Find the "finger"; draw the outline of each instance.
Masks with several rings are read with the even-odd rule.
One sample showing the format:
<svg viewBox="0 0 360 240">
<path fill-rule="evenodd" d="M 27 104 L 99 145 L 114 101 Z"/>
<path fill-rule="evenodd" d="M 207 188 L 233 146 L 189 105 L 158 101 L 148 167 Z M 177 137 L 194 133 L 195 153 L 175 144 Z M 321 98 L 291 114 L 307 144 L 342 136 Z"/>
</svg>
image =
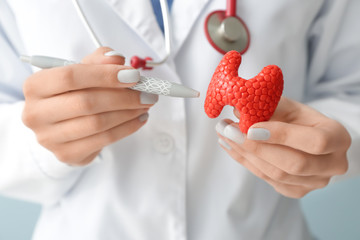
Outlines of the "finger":
<svg viewBox="0 0 360 240">
<path fill-rule="evenodd" d="M 240 119 L 241 115 L 239 111 L 234 107 L 233 110 L 234 115 L 239 119 Z"/>
<path fill-rule="evenodd" d="M 91 115 L 106 112 L 130 109 L 134 109 L 149 108 L 158 101 L 158 95 L 126 89 L 87 89 L 89 90 L 76 91 L 52 97 L 38 102 L 36 109 L 34 109 L 32 114 L 39 118 L 46 119 L 46 123 L 53 123 L 62 121 L 82 116 Z M 44 120 L 39 122 L 43 122 Z"/>
<path fill-rule="evenodd" d="M 310 154 L 314 154 L 318 155 L 323 154 L 328 154 L 333 152 L 337 149 L 338 143 L 338 139 L 336 136 L 332 136 L 332 132 L 329 130 L 321 128 L 304 126 L 300 125 L 276 121 L 270 121 L 268 122 L 263 122 L 255 124 L 249 129 L 248 134 L 248 138 L 253 140 L 262 139 L 266 139 L 261 137 L 267 135 L 270 137 L 264 141 L 268 143 L 277 144 L 287 146 Z"/>
<path fill-rule="evenodd" d="M 274 181 L 284 183 L 291 185 L 295 185 L 319 188 L 325 187 L 328 183 L 328 177 L 312 175 L 306 176 L 297 175 L 293 175 L 279 168 L 264 160 L 258 156 L 251 153 L 247 151 L 246 146 L 240 146 L 234 142 L 219 135 L 230 147 L 229 151 L 233 151 L 232 156 L 236 155 L 240 155 L 248 161 L 262 173 L 262 178 L 268 178 Z"/>
<path fill-rule="evenodd" d="M 69 163 L 69 165 L 74 166 L 84 166 L 90 164 L 97 156 L 100 152 L 102 150 L 98 150 L 100 151 L 97 151 L 84 158 L 82 161 L 74 163 Z"/>
<path fill-rule="evenodd" d="M 29 77 L 24 84 L 24 94 L 26 98 L 45 98 L 67 92 L 76 90 L 92 88 L 126 88 L 135 85 L 140 79 L 140 74 L 138 70 L 129 67 L 110 64 L 100 65 L 76 64 L 63 67 L 53 68 L 39 71 Z"/>
<path fill-rule="evenodd" d="M 262 128 L 258 128 L 253 131 L 249 130 L 247 135 L 248 141 L 243 133 L 241 133 L 238 127 L 235 123 L 227 124 L 230 122 L 222 121 L 217 126 L 216 130 L 223 136 L 241 145 L 242 149 L 247 149 L 245 150 L 267 161 L 273 165 L 292 175 L 302 175 L 306 176 L 313 175 L 331 175 L 344 173 L 347 169 L 347 164 L 344 157 L 332 154 L 312 154 L 302 151 L 304 149 L 311 152 L 311 148 L 305 148 L 308 146 L 313 147 L 312 144 L 316 144 L 314 139 L 310 138 L 307 134 L 302 135 L 307 127 L 279 122 L 275 122 L 279 124 L 278 131 L 270 128 L 270 132 L 280 132 L 291 137 L 281 138 L 277 138 L 276 134 L 272 134 L 268 140 L 264 141 L 250 141 L 249 139 L 265 139 L 264 136 L 269 137 L 268 133 L 266 134 L 267 129 Z M 274 125 L 274 122 L 270 123 L 261 123 L 258 125 Z M 297 128 L 303 128 L 300 130 L 296 131 Z M 302 137 L 307 137 L 299 141 Z M 295 148 L 301 148 L 299 151 Z M 316 132 L 314 135 L 317 136 Z"/>
<path fill-rule="evenodd" d="M 120 53 L 115 51 L 112 49 L 108 47 L 101 47 L 96 50 L 96 51 L 89 55 L 84 58 L 83 57 L 82 63 L 87 64 L 113 64 L 124 65 L 125 61 L 125 57 Z"/>
<path fill-rule="evenodd" d="M 326 118 L 324 115 L 310 107 L 301 103 L 297 102 L 285 97 L 281 97 L 277 107 L 271 119 L 271 120 L 292 123 L 309 126 L 311 125 L 315 125 L 319 122 L 319 118 L 323 119 Z"/>
<path fill-rule="evenodd" d="M 62 144 L 61 149 L 58 149 L 55 154 L 58 159 L 63 162 L 70 162 L 74 164 L 80 163 L 84 161 L 83 157 L 85 152 L 95 152 L 100 150 L 104 147 L 113 143 L 135 132 L 140 128 L 146 123 L 148 116 L 147 112 L 138 118 L 129 121 L 119 125 L 104 132 L 99 133 L 85 138 Z"/>
<path fill-rule="evenodd" d="M 296 185 L 288 184 L 276 181 L 273 180 L 256 167 L 252 162 L 247 160 L 247 158 L 246 158 L 240 154 L 238 154 L 225 146 L 221 145 L 222 148 L 234 159 L 241 164 L 256 176 L 264 180 L 270 184 L 277 192 L 288 197 L 295 198 L 300 198 L 304 196 L 310 191 L 309 187 L 307 187 L 300 185 Z"/>
<path fill-rule="evenodd" d="M 298 150 L 281 145 L 263 143 L 261 142 L 246 140 L 241 146 L 241 148 L 250 153 L 266 161 L 272 165 L 291 175 L 306 176 L 316 175 L 321 176 L 330 176 L 345 173 L 347 166 L 334 154 L 315 155 L 306 153 Z"/>
<path fill-rule="evenodd" d="M 307 194 L 313 190 L 315 190 L 316 189 L 312 188 L 301 186 L 285 184 L 285 183 L 276 182 L 270 179 L 267 179 L 266 182 L 268 182 L 275 190 L 276 191 L 282 195 L 287 197 L 292 198 L 298 199 L 302 198 Z"/>
<path fill-rule="evenodd" d="M 43 129 L 46 133 L 43 142 L 50 142 L 49 140 L 51 139 L 53 143 L 64 143 L 80 139 L 102 132 L 106 131 L 114 127 L 136 118 L 148 111 L 148 109 L 140 109 L 136 110 L 124 110 L 108 112 L 93 115 L 85 116 L 80 117 L 61 122 L 54 125 L 50 125 L 51 131 L 48 129 Z"/>
</svg>

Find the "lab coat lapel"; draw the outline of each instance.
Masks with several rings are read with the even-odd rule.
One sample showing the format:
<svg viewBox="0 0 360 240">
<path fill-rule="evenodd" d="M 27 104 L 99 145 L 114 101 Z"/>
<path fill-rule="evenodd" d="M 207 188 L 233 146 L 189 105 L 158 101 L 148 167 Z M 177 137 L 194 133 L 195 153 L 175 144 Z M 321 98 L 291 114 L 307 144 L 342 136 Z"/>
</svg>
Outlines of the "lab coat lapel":
<svg viewBox="0 0 360 240">
<path fill-rule="evenodd" d="M 173 34 L 174 48 L 174 52 L 177 52 L 185 41 L 191 30 L 193 25 L 197 21 L 200 14 L 206 6 L 211 0 L 174 0 L 172 8 L 172 14 L 171 12 L 172 18 Z M 225 7 L 225 0 L 224 2 L 224 9 Z"/>
<path fill-rule="evenodd" d="M 164 46 L 164 38 L 162 33 L 159 27 L 153 11 L 152 5 L 150 1 L 138 0 L 106 0 L 112 7 L 119 17 L 123 19 L 128 25 L 131 28 L 135 31 L 154 52 L 158 57 L 162 57 L 166 54 Z"/>
<path fill-rule="evenodd" d="M 165 56 L 164 37 L 157 23 L 150 0 L 146 1 L 142 0 L 106 0 L 112 6 L 114 10 L 144 41 L 160 58 Z M 186 39 L 199 15 L 205 6 L 210 0 L 174 0 L 171 11 L 171 20 L 173 36 L 173 52 L 176 52 L 181 46 Z"/>
</svg>

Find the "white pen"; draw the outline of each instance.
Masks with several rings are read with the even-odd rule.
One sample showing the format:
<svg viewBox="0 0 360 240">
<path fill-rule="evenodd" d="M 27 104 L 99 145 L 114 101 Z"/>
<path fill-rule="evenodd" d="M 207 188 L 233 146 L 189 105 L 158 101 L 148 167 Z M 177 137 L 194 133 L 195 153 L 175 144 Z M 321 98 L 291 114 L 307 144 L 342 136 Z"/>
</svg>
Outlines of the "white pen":
<svg viewBox="0 0 360 240">
<path fill-rule="evenodd" d="M 195 90 L 179 84 L 153 77 L 149 77 L 141 76 L 139 82 L 135 85 L 128 88 L 135 90 L 160 95 L 176 97 L 189 98 L 194 98 L 199 97 L 200 93 Z M 77 64 L 77 62 L 63 59 L 45 56 L 41 56 L 37 55 L 29 56 L 21 55 L 20 57 L 21 61 L 28 63 L 32 65 L 43 69 L 57 67 L 65 66 L 73 64 Z"/>
</svg>

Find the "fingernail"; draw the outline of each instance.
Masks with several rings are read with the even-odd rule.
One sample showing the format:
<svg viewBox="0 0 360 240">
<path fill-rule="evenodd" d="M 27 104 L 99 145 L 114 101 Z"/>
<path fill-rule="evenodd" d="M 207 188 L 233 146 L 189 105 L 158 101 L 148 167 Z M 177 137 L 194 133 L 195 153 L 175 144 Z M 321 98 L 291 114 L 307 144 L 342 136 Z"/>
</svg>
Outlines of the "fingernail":
<svg viewBox="0 0 360 240">
<path fill-rule="evenodd" d="M 245 139 L 245 135 L 237 128 L 231 125 L 229 125 L 225 127 L 224 132 L 224 136 L 239 144 L 241 144 L 243 143 Z"/>
<path fill-rule="evenodd" d="M 231 150 L 231 146 L 226 142 L 222 139 L 220 137 L 218 140 L 218 143 L 224 147 L 229 150 Z"/>
<path fill-rule="evenodd" d="M 248 130 L 247 137 L 248 139 L 253 140 L 268 140 L 270 137 L 270 131 L 266 129 L 262 128 L 251 128 Z"/>
<path fill-rule="evenodd" d="M 114 51 L 110 51 L 103 54 L 106 56 L 110 56 L 109 57 L 113 56 L 117 56 L 124 57 L 125 59 L 124 55 L 118 52 Z"/>
<path fill-rule="evenodd" d="M 215 130 L 220 134 L 223 136 L 224 136 L 224 130 L 227 125 L 230 125 L 224 120 L 222 120 L 216 124 Z"/>
<path fill-rule="evenodd" d="M 138 70 L 134 69 L 123 69 L 119 71 L 117 75 L 119 81 L 123 83 L 135 83 L 139 81 L 140 79 L 140 72 Z"/>
<path fill-rule="evenodd" d="M 148 113 L 145 113 L 139 116 L 139 120 L 140 122 L 144 122 L 148 119 L 149 115 Z"/>
<path fill-rule="evenodd" d="M 140 100 L 141 104 L 155 104 L 158 100 L 159 96 L 158 95 L 145 92 L 141 92 L 140 95 Z"/>
</svg>

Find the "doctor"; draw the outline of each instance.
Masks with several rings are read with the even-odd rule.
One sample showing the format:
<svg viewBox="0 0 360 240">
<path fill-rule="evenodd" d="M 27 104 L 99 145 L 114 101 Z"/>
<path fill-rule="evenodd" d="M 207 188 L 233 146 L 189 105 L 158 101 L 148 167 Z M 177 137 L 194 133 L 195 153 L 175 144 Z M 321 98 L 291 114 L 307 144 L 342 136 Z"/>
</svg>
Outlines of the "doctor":
<svg viewBox="0 0 360 240">
<path fill-rule="evenodd" d="M 128 56 L 138 55 L 161 59 L 165 54 L 163 35 L 157 23 L 150 0 L 135 0 L 79 1 L 90 23 L 106 47 L 96 49 L 70 1 L 18 0 L 7 0 L 0 3 L 0 127 L 0 190 L 2 194 L 43 204 L 44 208 L 32 239 L 137 239 L 177 240 L 228 239 L 311 239 L 297 199 L 311 191 L 326 186 L 332 177 L 347 172 L 346 176 L 359 173 L 360 125 L 360 33 L 353 30 L 353 25 L 359 22 L 360 1 L 339 1 L 238 1 L 237 13 L 247 23 L 251 36 L 250 47 L 244 55 L 239 74 L 245 78 L 253 77 L 267 64 L 276 64 L 282 68 L 285 78 L 284 95 L 271 121 L 255 124 L 246 137 L 240 133 L 235 123 L 239 114 L 228 109 L 220 116 L 226 120 L 210 120 L 203 111 L 205 93 L 213 72 L 222 57 L 206 40 L 203 30 L 203 24 L 208 13 L 225 7 L 225 0 L 174 1 L 172 8 L 173 47 L 172 54 L 166 63 L 149 71 L 140 71 L 130 68 Z M 187 99 L 156 96 L 126 89 L 139 81 L 139 73 L 180 83 L 201 91 L 201 99 Z M 47 55 L 76 60 L 82 60 L 82 64 L 39 71 L 19 62 L 21 53 Z"/>
</svg>

